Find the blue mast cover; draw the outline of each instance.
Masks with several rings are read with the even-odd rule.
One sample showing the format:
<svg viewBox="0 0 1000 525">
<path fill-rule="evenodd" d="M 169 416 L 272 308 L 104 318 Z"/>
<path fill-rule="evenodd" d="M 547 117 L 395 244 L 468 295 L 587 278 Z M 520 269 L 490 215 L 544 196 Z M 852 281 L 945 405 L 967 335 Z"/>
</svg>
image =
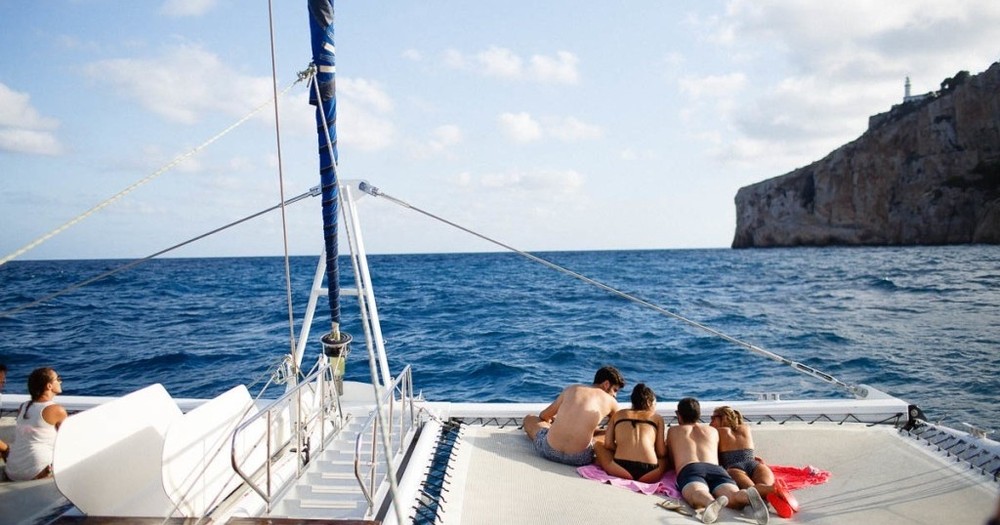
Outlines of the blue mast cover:
<svg viewBox="0 0 1000 525">
<path fill-rule="evenodd" d="M 333 0 L 309 0 L 312 59 L 316 67 L 315 84 L 310 91 L 310 104 L 316 106 L 316 117 L 319 146 L 323 222 L 330 309 L 333 331 L 338 333 L 340 321 L 338 251 L 339 192 L 336 169 L 338 160 L 336 126 L 335 73 L 334 20 Z M 317 84 L 320 97 L 317 101 Z"/>
</svg>

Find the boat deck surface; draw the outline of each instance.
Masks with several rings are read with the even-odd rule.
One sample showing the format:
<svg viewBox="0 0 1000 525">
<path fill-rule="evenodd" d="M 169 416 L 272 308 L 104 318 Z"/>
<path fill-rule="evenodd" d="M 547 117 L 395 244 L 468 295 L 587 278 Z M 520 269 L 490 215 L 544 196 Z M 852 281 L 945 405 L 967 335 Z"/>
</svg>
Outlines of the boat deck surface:
<svg viewBox="0 0 1000 525">
<path fill-rule="evenodd" d="M 860 524 L 899 523 L 929 524 L 952 523 L 983 524 L 996 509 L 999 485 L 994 480 L 950 459 L 920 441 L 907 438 L 890 426 L 817 422 L 812 424 L 792 421 L 783 424 L 768 422 L 752 426 L 758 453 L 771 464 L 797 467 L 812 466 L 831 473 L 828 482 L 794 491 L 803 509 L 788 521 L 771 513 L 771 523 Z M 517 422 L 499 423 L 500 417 L 492 425 L 465 424 L 451 454 L 446 487 L 436 521 L 446 525 L 504 523 L 698 523 L 699 519 L 657 507 L 666 496 L 641 494 L 581 477 L 575 468 L 547 461 L 538 455 Z M 50 479 L 17 484 L 0 482 L 0 523 L 32 523 L 68 506 Z M 718 523 L 754 523 L 748 514 L 726 508 Z"/>
<path fill-rule="evenodd" d="M 802 467 L 809 465 L 831 473 L 828 482 L 794 491 L 802 510 L 788 521 L 771 512 L 771 523 L 860 524 L 895 523 L 933 524 L 948 523 L 984 524 L 996 507 L 998 486 L 987 478 L 963 468 L 952 468 L 947 460 L 918 442 L 901 438 L 894 428 L 832 423 L 754 425 L 757 452 L 771 464 Z M 523 431 L 512 425 L 505 428 L 469 425 L 456 449 L 452 478 L 441 517 L 447 524 L 520 523 L 691 523 L 700 521 L 656 506 L 665 496 L 645 495 L 580 477 L 575 468 L 554 463 L 538 457 Z M 754 523 L 748 514 L 726 508 L 717 522 Z"/>
</svg>

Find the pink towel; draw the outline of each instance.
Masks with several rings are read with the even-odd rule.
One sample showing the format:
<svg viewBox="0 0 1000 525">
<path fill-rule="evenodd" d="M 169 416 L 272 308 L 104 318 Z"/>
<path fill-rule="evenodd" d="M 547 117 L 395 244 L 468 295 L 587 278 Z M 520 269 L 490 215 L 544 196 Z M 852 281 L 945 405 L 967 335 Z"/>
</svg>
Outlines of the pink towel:
<svg viewBox="0 0 1000 525">
<path fill-rule="evenodd" d="M 605 472 L 598 464 L 591 464 L 577 468 L 578 474 L 585 478 L 606 483 L 648 495 L 653 494 L 662 494 L 672 498 L 682 498 L 676 487 L 676 473 L 672 470 L 667 471 L 657 483 L 644 483 L 612 476 Z M 825 483 L 830 478 L 830 473 L 811 466 L 799 467 L 775 465 L 769 465 L 776 478 L 783 480 L 789 490 L 794 490 L 809 486 Z"/>
<path fill-rule="evenodd" d="M 652 483 L 646 483 L 625 479 L 610 475 L 606 472 L 596 463 L 576 468 L 578 473 L 585 478 L 602 482 L 648 495 L 657 493 L 665 495 L 672 498 L 680 498 L 681 494 L 676 487 L 676 473 L 672 470 L 667 471 L 658 482 Z"/>
</svg>

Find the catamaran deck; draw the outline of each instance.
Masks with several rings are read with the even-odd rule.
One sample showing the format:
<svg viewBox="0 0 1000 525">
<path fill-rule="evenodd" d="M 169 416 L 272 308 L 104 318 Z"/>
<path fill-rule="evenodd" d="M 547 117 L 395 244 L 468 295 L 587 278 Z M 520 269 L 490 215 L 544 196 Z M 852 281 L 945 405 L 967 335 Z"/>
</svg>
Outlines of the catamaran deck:
<svg viewBox="0 0 1000 525">
<path fill-rule="evenodd" d="M 753 427 L 758 453 L 773 465 L 813 466 L 832 473 L 827 483 L 794 491 L 803 509 L 788 521 L 772 513 L 773 523 L 866 524 L 893 523 L 935 524 L 948 523 L 984 523 L 997 506 L 997 485 L 988 478 L 961 466 L 949 465 L 949 460 L 916 441 L 902 438 L 892 427 L 869 427 L 858 424 L 814 423 L 766 423 Z M 441 513 L 443 524 L 526 523 L 690 523 L 697 520 L 656 506 L 665 496 L 645 495 L 580 477 L 574 468 L 543 460 L 536 453 L 522 430 L 515 427 L 467 425 L 454 451 L 449 487 Z M 725 509 L 718 522 L 753 522 L 739 511 Z"/>
<path fill-rule="evenodd" d="M 404 512 L 417 523 L 466 524 L 513 523 L 695 523 L 699 520 L 656 506 L 665 496 L 645 495 L 580 477 L 575 468 L 550 462 L 538 456 L 515 418 L 538 411 L 543 405 L 517 404 L 503 406 L 421 402 L 436 417 L 457 418 L 466 421 L 451 439 L 444 439 L 437 424 L 426 427 L 400 475 L 405 486 L 407 478 L 417 478 L 425 486 L 432 477 L 446 480 L 436 501 L 404 504 Z M 989 453 L 984 468 L 974 469 L 921 440 L 908 437 L 892 426 L 820 420 L 814 417 L 799 421 L 797 416 L 753 425 L 757 452 L 772 465 L 811 466 L 832 473 L 827 482 L 794 492 L 803 509 L 788 521 L 771 514 L 772 523 L 859 524 L 903 523 L 926 524 L 955 523 L 983 524 L 996 508 L 998 494 L 996 453 Z M 354 482 L 351 462 L 339 458 L 343 448 L 351 448 L 361 425 L 351 424 L 336 441 L 342 443 L 316 457 L 282 503 L 263 519 L 291 518 L 300 523 L 367 519 L 363 505 L 346 502 L 346 489 Z M 0 523 L 47 523 L 69 505 L 50 479 L 24 483 L 0 483 Z M 720 515 L 719 523 L 753 523 L 747 514 L 727 509 Z M 449 443 L 446 466 L 430 466 L 442 453 L 434 441 Z M 792 401 L 768 405 L 768 413 L 796 409 L 798 402 Z M 351 410 L 356 420 L 371 412 L 371 405 L 356 405 Z M 392 510 L 383 505 L 377 519 L 394 522 Z M 335 491 L 325 485 L 342 479 L 347 485 Z M 308 498 L 318 500 L 308 509 L 301 502 Z M 953 448 L 952 452 L 970 448 L 964 444 Z M 225 518 L 211 522 L 227 523 Z"/>
</svg>

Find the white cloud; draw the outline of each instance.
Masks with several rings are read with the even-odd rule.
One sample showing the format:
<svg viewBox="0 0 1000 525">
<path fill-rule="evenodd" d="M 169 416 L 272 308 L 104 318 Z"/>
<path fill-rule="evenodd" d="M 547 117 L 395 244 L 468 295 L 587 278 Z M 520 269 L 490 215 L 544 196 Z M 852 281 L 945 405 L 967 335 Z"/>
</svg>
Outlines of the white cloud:
<svg viewBox="0 0 1000 525">
<path fill-rule="evenodd" d="M 433 133 L 433 137 L 430 142 L 430 147 L 437 151 L 443 151 L 462 142 L 462 133 L 460 128 L 455 125 L 443 125 L 435 129 Z"/>
<path fill-rule="evenodd" d="M 354 103 L 360 104 L 380 113 L 385 113 L 390 112 L 393 108 L 393 103 L 391 99 L 379 83 L 363 79 L 342 77 L 337 79 L 337 94 L 338 98 L 343 97 Z"/>
<path fill-rule="evenodd" d="M 466 69 L 467 65 L 464 55 L 460 51 L 453 49 L 449 49 L 444 52 L 443 61 L 446 66 L 455 69 Z"/>
<path fill-rule="evenodd" d="M 388 116 L 393 110 L 394 102 L 378 83 L 364 79 L 342 78 L 337 79 L 338 113 L 338 139 L 344 147 L 358 149 L 364 151 L 376 151 L 385 149 L 394 142 L 396 133 L 395 126 Z"/>
<path fill-rule="evenodd" d="M 61 154 L 62 148 L 56 137 L 51 133 L 20 129 L 8 129 L 0 128 L 0 150 L 18 153 L 55 156 Z"/>
<path fill-rule="evenodd" d="M 423 142 L 414 141 L 410 142 L 409 146 L 411 158 L 424 159 L 438 156 L 453 157 L 452 149 L 463 142 L 464 138 L 461 129 L 457 125 L 449 124 L 437 127 L 432 132 L 430 138 Z"/>
<path fill-rule="evenodd" d="M 490 173 L 474 178 L 467 173 L 460 175 L 460 180 L 467 185 L 473 185 L 495 191 L 536 192 L 562 194 L 572 194 L 577 192 L 584 186 L 584 179 L 581 174 L 573 170 L 551 170 L 540 169 L 529 171 L 513 171 L 501 173 Z"/>
<path fill-rule="evenodd" d="M 504 113 L 499 116 L 499 122 L 501 129 L 508 137 L 517 142 L 529 142 L 541 139 L 542 135 L 541 125 L 531 117 L 531 115 L 525 112 L 519 113 Z"/>
<path fill-rule="evenodd" d="M 669 67 L 676 67 L 681 65 L 685 63 L 686 58 L 682 53 L 674 51 L 675 52 L 670 52 L 665 55 L 662 60 L 663 64 Z"/>
<path fill-rule="evenodd" d="M 401 56 L 406 59 L 411 61 L 418 62 L 423 59 L 422 53 L 418 50 L 410 48 L 404 51 Z"/>
<path fill-rule="evenodd" d="M 577 84 L 579 77 L 577 66 L 579 60 L 574 54 L 564 51 L 558 51 L 554 57 L 549 57 L 541 55 L 534 55 L 531 59 L 531 67 L 533 75 L 537 80 L 543 83 Z"/>
<path fill-rule="evenodd" d="M 512 78 L 516 79 L 522 77 L 523 73 L 522 66 L 522 60 L 516 55 L 508 49 L 496 47 L 492 47 L 477 54 L 476 59 L 481 68 L 482 73 L 488 76 L 494 76 L 504 78 Z"/>
<path fill-rule="evenodd" d="M 52 132 L 59 127 L 59 121 L 53 118 L 42 116 L 31 104 L 29 94 L 17 92 L 0 82 L 0 150 L 21 153 L 43 155 L 59 155 L 62 151 L 62 147 L 56 136 Z"/>
<path fill-rule="evenodd" d="M 572 52 L 560 51 L 551 56 L 538 54 L 531 56 L 526 68 L 525 60 L 510 49 L 494 46 L 474 54 L 470 59 L 455 49 L 445 51 L 444 60 L 445 65 L 454 69 L 469 70 L 481 75 L 520 81 L 530 81 L 545 84 L 576 84 L 579 80 L 578 64 L 579 60 Z"/>
<path fill-rule="evenodd" d="M 271 80 L 266 77 L 255 77 L 241 74 L 228 66 L 217 56 L 194 45 L 182 45 L 168 50 L 160 57 L 147 59 L 114 59 L 95 62 L 85 68 L 86 73 L 97 82 L 109 84 L 125 96 L 134 99 L 147 109 L 171 121 L 187 124 L 197 123 L 205 112 L 220 112 L 239 118 L 272 97 Z M 260 118 L 270 118 L 269 114 Z"/>
<path fill-rule="evenodd" d="M 170 49 L 156 59 L 128 59 L 108 60 L 90 64 L 85 70 L 95 81 L 109 84 L 150 111 L 171 121 L 186 124 L 196 123 L 208 113 L 219 112 L 235 118 L 242 117 L 272 98 L 272 86 L 270 78 L 243 75 L 229 67 L 216 55 L 193 45 L 183 45 Z M 394 102 L 378 83 L 364 79 L 341 77 L 337 79 L 338 109 L 338 127 L 347 131 L 337 138 L 345 145 L 367 151 L 382 150 L 394 141 L 395 127 L 387 115 L 393 111 Z M 284 114 L 294 122 L 305 122 L 302 126 L 292 125 L 290 129 L 309 129 L 314 118 L 314 109 L 303 101 L 283 104 Z M 271 121 L 273 113 L 262 110 L 255 118 Z"/>
<path fill-rule="evenodd" d="M 603 136 L 603 130 L 598 126 L 584 122 L 574 117 L 543 117 L 541 123 L 525 111 L 518 113 L 503 113 L 497 118 L 502 132 L 516 142 L 530 142 L 549 137 L 566 142 L 597 139 Z"/>
<path fill-rule="evenodd" d="M 746 76 L 741 73 L 731 73 L 724 75 L 711 75 L 698 77 L 694 76 L 686 76 L 679 79 L 678 83 L 680 91 L 694 98 L 700 98 L 704 96 L 721 98 L 726 97 L 732 97 L 739 94 L 743 89 L 746 83 Z"/>
<path fill-rule="evenodd" d="M 998 58 L 995 42 L 1000 41 L 1000 3 L 984 0 L 968 0 L 944 3 L 927 0 L 893 3 L 848 0 L 832 3 L 732 0 L 721 17 L 687 20 L 707 33 L 706 41 L 719 45 L 718 52 L 729 56 L 729 62 L 713 63 L 714 67 L 727 67 L 740 73 L 689 72 L 676 83 L 691 102 L 681 112 L 692 125 L 692 136 L 713 127 L 721 141 L 712 150 L 726 162 L 751 163 L 756 161 L 787 169 L 816 160 L 832 149 L 859 136 L 866 128 L 869 115 L 885 111 L 902 100 L 904 76 L 912 76 L 915 94 L 935 90 L 942 79 L 964 69 L 977 74 Z"/>
<path fill-rule="evenodd" d="M 58 121 L 53 118 L 41 116 L 31 104 L 29 94 L 17 92 L 0 82 L 0 126 L 7 127 L 15 127 L 36 130 L 51 130 L 58 127 Z"/>
<path fill-rule="evenodd" d="M 160 12 L 168 16 L 178 17 L 189 16 L 199 16 L 204 14 L 213 9 L 217 5 L 217 0 L 166 0 L 162 6 Z"/>
<path fill-rule="evenodd" d="M 589 140 L 601 138 L 603 132 L 601 128 L 595 125 L 586 123 L 574 117 L 568 117 L 560 119 L 554 119 L 547 121 L 546 133 L 560 140 L 568 142 L 574 142 L 580 140 Z"/>
<path fill-rule="evenodd" d="M 621 160 L 630 162 L 633 161 L 643 161 L 656 160 L 658 157 L 657 153 L 651 150 L 637 150 L 634 148 L 629 147 L 620 151 L 619 154 Z"/>
</svg>

